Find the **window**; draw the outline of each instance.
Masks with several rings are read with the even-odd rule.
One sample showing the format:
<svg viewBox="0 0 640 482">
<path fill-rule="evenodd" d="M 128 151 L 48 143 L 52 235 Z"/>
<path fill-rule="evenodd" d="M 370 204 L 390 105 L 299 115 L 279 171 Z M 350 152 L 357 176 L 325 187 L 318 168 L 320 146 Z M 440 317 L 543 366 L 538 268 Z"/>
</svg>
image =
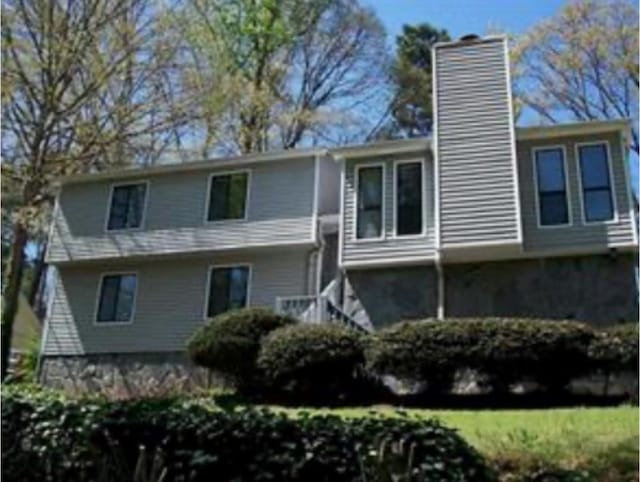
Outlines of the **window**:
<svg viewBox="0 0 640 482">
<path fill-rule="evenodd" d="M 383 198 L 383 166 L 373 166 L 371 167 L 363 167 L 357 168 L 356 174 L 357 192 L 357 219 L 356 234 L 358 239 L 374 238 L 378 238 L 382 236 L 382 226 L 383 214 L 382 210 Z"/>
<path fill-rule="evenodd" d="M 248 172 L 237 172 L 228 174 L 216 175 L 211 176 L 208 212 L 207 220 L 212 221 L 243 219 L 246 217 L 246 207 L 248 187 Z"/>
<path fill-rule="evenodd" d="M 113 274 L 103 276 L 101 281 L 99 301 L 97 316 L 97 322 L 102 323 L 120 323 L 132 321 L 133 317 L 137 284 L 137 276 L 134 274 Z"/>
<path fill-rule="evenodd" d="M 535 150 L 535 163 L 538 194 L 539 222 L 541 226 L 548 226 L 568 224 L 569 220 L 568 203 L 566 187 L 566 177 L 564 157 L 564 151 L 560 148 L 544 148 Z"/>
<path fill-rule="evenodd" d="M 114 186 L 112 190 L 107 227 L 108 230 L 113 230 L 139 228 L 142 224 L 142 219 L 145 201 L 147 187 L 147 183 L 133 183 L 135 184 L 118 185 Z"/>
<path fill-rule="evenodd" d="M 609 163 L 606 143 L 600 144 L 584 145 L 578 146 L 578 152 L 581 180 L 584 219 L 588 222 L 604 221 L 613 219 L 614 215 L 613 200 L 609 170 Z"/>
<path fill-rule="evenodd" d="M 396 172 L 395 186 L 396 194 L 396 235 L 404 235 L 421 234 L 423 231 L 423 185 L 422 162 L 404 162 L 395 164 Z"/>
<path fill-rule="evenodd" d="M 208 295 L 207 316 L 212 317 L 229 310 L 246 307 L 248 299 L 249 266 L 235 266 L 231 267 L 211 267 Z"/>
</svg>

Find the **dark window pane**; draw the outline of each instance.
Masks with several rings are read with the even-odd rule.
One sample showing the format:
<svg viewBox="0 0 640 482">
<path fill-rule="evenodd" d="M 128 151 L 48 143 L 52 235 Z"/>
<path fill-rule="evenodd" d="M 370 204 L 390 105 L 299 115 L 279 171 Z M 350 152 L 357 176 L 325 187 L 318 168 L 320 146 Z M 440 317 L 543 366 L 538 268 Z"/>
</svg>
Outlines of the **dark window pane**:
<svg viewBox="0 0 640 482">
<path fill-rule="evenodd" d="M 102 278 L 97 322 L 124 322 L 131 321 L 133 314 L 137 281 L 136 275 L 109 275 Z"/>
<path fill-rule="evenodd" d="M 540 193 L 540 219 L 541 225 L 549 225 L 564 224 L 568 223 L 568 213 L 566 195 L 563 191 L 562 193 Z"/>
<path fill-rule="evenodd" d="M 588 190 L 584 192 L 585 214 L 586 220 L 590 222 L 595 221 L 603 221 L 613 219 L 613 209 L 610 191 L 607 189 L 599 189 L 597 190 Z"/>
<path fill-rule="evenodd" d="M 422 195 L 422 170 L 421 163 L 408 163 L 397 165 L 397 184 L 396 188 L 397 196 L 396 202 L 397 202 L 397 235 L 417 234 L 421 233 L 423 228 Z"/>
<path fill-rule="evenodd" d="M 248 177 L 247 173 L 236 173 L 227 175 L 213 176 L 211 182 L 211 192 L 208 219 L 211 221 L 219 220 L 240 219 L 244 218 L 246 205 L 246 201 Z"/>
<path fill-rule="evenodd" d="M 249 271 L 248 267 L 231 267 L 229 268 L 216 268 L 212 269 L 211 278 L 211 283 L 209 289 L 209 300 L 207 313 L 210 318 L 229 310 L 246 306 L 247 302 L 248 280 L 248 275 Z"/>
<path fill-rule="evenodd" d="M 563 224 L 568 224 L 568 209 L 565 178 L 563 151 L 560 149 L 545 149 L 535 151 L 535 162 L 536 176 L 538 191 L 539 211 L 540 225 L 547 226 Z"/>
<path fill-rule="evenodd" d="M 544 150 L 536 151 L 536 162 L 538 181 L 538 188 L 540 192 L 561 191 L 565 191 L 565 181 L 564 164 L 562 150 L 557 149 Z"/>
<path fill-rule="evenodd" d="M 117 186 L 113 188 L 112 196 L 109 214 L 108 229 L 118 229 L 137 228 L 141 226 L 146 192 L 146 184 L 136 184 Z"/>
<path fill-rule="evenodd" d="M 382 232 L 382 167 L 361 168 L 358 173 L 358 184 L 357 188 L 358 192 L 357 235 L 358 238 L 366 238 L 379 237 Z"/>
<path fill-rule="evenodd" d="M 579 151 L 580 165 L 583 194 L 584 214 L 585 220 L 589 222 L 602 221 L 613 219 L 614 215 L 612 195 L 606 146 L 605 144 L 597 144 L 599 145 L 580 146 Z"/>
<path fill-rule="evenodd" d="M 609 175 L 606 150 L 605 145 L 593 145 L 591 146 L 581 146 L 579 149 L 581 170 L 582 172 L 582 181 L 583 189 L 598 188 L 609 188 Z"/>
</svg>

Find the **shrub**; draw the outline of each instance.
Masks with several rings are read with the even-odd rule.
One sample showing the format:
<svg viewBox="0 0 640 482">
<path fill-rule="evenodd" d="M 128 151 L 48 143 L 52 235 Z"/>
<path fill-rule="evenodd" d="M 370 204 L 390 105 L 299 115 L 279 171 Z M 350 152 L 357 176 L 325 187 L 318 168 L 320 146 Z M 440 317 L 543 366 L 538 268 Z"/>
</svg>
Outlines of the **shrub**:
<svg viewBox="0 0 640 482">
<path fill-rule="evenodd" d="M 411 448 L 413 466 L 424 474 L 424 480 L 459 481 L 485 481 L 494 479 L 482 458 L 456 433 L 434 421 L 419 421 L 406 418 L 374 418 L 345 419 L 329 416 L 291 418 L 265 410 L 220 411 L 199 403 L 176 399 L 131 402 L 69 401 L 57 398 L 52 399 L 14 391 L 3 395 L 2 417 L 3 429 L 2 459 L 4 478 L 11 481 L 77 481 L 96 480 L 106 456 L 115 451 L 120 455 L 115 461 L 122 467 L 135 467 L 142 446 L 147 454 L 162 453 L 162 469 L 167 471 L 165 480 L 187 480 L 195 482 L 212 480 L 283 481 L 346 481 L 365 480 L 360 455 L 374 452 L 383 440 L 388 444 L 402 443 Z M 5 424 L 15 428 L 15 432 L 5 432 Z M 368 476 L 369 481 L 382 480 Z"/>
<path fill-rule="evenodd" d="M 638 323 L 628 323 L 607 328 L 598 332 L 590 344 L 588 353 L 592 366 L 597 370 L 607 373 L 615 371 L 636 371 L 638 366 L 638 344 L 639 330 Z"/>
<path fill-rule="evenodd" d="M 339 399 L 357 388 L 354 384 L 358 378 L 358 372 L 364 362 L 362 335 L 346 327 L 335 324 L 300 324 L 277 329 L 263 339 L 262 345 L 258 358 L 258 366 L 268 383 L 276 390 L 307 397 L 325 394 Z"/>
<path fill-rule="evenodd" d="M 453 319 L 444 321 L 417 321 L 401 323 L 381 331 L 373 337 L 366 350 L 367 366 L 375 372 L 417 382 L 426 382 L 431 389 L 442 391 L 449 389 L 456 371 L 465 368 L 476 369 L 485 373 L 494 390 L 505 390 L 513 383 L 525 380 L 532 380 L 552 389 L 558 389 L 564 386 L 574 377 L 587 371 L 587 349 L 594 335 L 592 330 L 580 323 L 565 321 L 502 319 Z"/>
<path fill-rule="evenodd" d="M 256 359 L 260 346 L 261 339 L 273 330 L 297 322 L 293 318 L 277 314 L 269 309 L 259 308 L 247 308 L 238 310 L 232 310 L 217 316 L 198 329 L 188 342 L 187 350 L 192 361 L 196 364 L 210 369 L 218 373 L 236 385 L 238 389 L 245 390 L 251 388 L 257 382 L 256 365 Z"/>
</svg>

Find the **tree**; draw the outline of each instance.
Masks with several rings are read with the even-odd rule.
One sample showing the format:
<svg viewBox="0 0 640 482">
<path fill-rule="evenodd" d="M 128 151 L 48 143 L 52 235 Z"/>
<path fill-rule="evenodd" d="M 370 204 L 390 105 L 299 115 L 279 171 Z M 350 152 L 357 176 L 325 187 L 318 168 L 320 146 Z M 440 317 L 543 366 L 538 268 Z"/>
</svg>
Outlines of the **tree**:
<svg viewBox="0 0 640 482">
<path fill-rule="evenodd" d="M 143 0 L 91 0 L 81 1 L 51 0 L 8 0 L 3 2 L 2 43 L 3 64 L 2 75 L 2 183 L 3 199 L 11 199 L 10 205 L 3 205 L 3 224 L 10 223 L 10 262 L 6 270 L 3 296 L 1 372 L 2 379 L 6 376 L 11 335 L 25 263 L 25 249 L 28 240 L 41 240 L 49 222 L 55 195 L 54 179 L 67 174 L 89 172 L 148 159 L 148 154 L 157 155 L 156 138 L 175 122 L 173 111 L 160 112 L 164 91 L 158 83 L 167 51 L 160 55 L 152 42 L 153 16 Z"/>
<path fill-rule="evenodd" d="M 392 127 L 388 127 L 387 135 L 393 135 L 397 133 L 407 137 L 425 136 L 431 133 L 433 120 L 432 97 L 432 64 L 431 49 L 435 43 L 451 40 L 446 30 L 440 30 L 426 23 L 415 25 L 405 25 L 401 34 L 396 39 L 396 56 L 392 71 L 392 77 L 395 88 L 395 93 L 391 108 L 391 114 L 393 118 Z"/>
<path fill-rule="evenodd" d="M 293 148 L 318 136 L 329 137 L 337 125 L 343 125 L 352 112 L 368 110 L 370 115 L 374 97 L 384 88 L 386 53 L 384 29 L 372 12 L 359 6 L 354 0 L 257 1 L 253 0 L 191 0 L 179 13 L 168 20 L 175 32 L 176 41 L 182 42 L 184 56 L 180 58 L 183 71 L 181 80 L 192 102 L 204 157 L 216 150 L 237 153 L 263 151 L 274 148 Z M 351 125 L 362 125 L 361 118 Z"/>
<path fill-rule="evenodd" d="M 513 52 L 515 93 L 525 107 L 532 109 L 546 123 L 556 123 L 568 117 L 581 121 L 626 118 L 634 119 L 630 147 L 638 154 L 638 88 L 639 84 L 638 61 L 638 13 L 637 4 L 628 0 L 574 0 L 566 6 L 554 17 L 539 24 L 518 40 Z"/>
</svg>

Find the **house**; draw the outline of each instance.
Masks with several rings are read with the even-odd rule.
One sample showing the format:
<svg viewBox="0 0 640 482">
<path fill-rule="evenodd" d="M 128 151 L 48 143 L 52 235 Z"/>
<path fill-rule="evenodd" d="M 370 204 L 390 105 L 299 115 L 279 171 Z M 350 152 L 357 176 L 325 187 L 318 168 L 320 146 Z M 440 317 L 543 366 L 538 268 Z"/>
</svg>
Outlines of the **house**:
<svg viewBox="0 0 640 482">
<path fill-rule="evenodd" d="M 635 262 L 639 246 L 626 163 L 628 121 L 576 123 L 546 127 L 515 128 L 505 39 L 499 36 L 440 44 L 434 48 L 434 135 L 429 138 L 390 141 L 331 149 L 292 150 L 216 160 L 68 177 L 61 181 L 46 260 L 57 268 L 57 279 L 42 344 L 42 380 L 55 386 L 87 379 L 110 384 L 117 378 L 180 376 L 191 373 L 183 353 L 186 340 L 208 317 L 238 306 L 270 306 L 309 321 L 336 319 L 361 329 L 373 329 L 401 319 L 468 316 L 525 316 L 584 320 L 599 324 L 638 318 Z"/>
</svg>

